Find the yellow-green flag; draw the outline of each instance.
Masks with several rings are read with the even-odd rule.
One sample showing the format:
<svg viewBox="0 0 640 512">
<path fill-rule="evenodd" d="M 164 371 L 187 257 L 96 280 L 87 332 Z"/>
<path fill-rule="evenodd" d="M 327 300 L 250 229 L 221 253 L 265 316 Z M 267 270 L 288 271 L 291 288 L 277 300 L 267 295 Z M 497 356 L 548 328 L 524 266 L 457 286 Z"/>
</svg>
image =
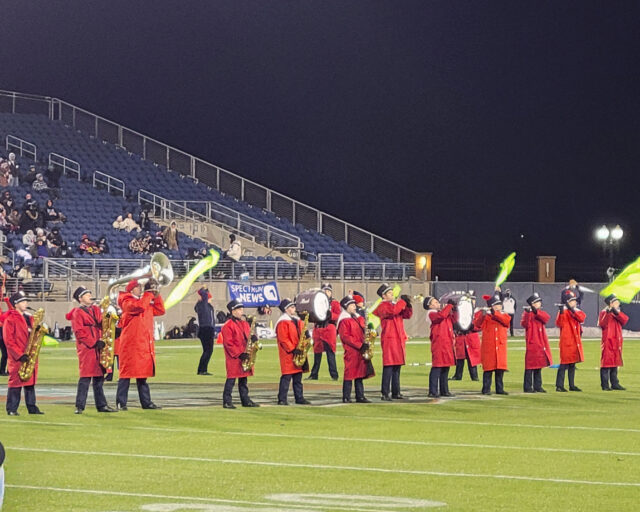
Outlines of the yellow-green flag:
<svg viewBox="0 0 640 512">
<path fill-rule="evenodd" d="M 515 264 L 516 253 L 513 252 L 507 256 L 507 257 L 500 265 L 500 271 L 495 281 L 495 285 L 498 286 L 505 282 L 508 277 L 513 269 Z"/>
<path fill-rule="evenodd" d="M 630 264 L 606 287 L 600 292 L 600 295 L 605 297 L 613 293 L 621 302 L 630 303 L 638 292 L 640 291 L 640 257 Z"/>
<path fill-rule="evenodd" d="M 209 254 L 198 262 L 174 288 L 164 302 L 165 310 L 169 309 L 182 300 L 188 292 L 191 286 L 200 275 L 214 267 L 218 264 L 220 257 L 220 253 L 210 248 Z"/>
</svg>

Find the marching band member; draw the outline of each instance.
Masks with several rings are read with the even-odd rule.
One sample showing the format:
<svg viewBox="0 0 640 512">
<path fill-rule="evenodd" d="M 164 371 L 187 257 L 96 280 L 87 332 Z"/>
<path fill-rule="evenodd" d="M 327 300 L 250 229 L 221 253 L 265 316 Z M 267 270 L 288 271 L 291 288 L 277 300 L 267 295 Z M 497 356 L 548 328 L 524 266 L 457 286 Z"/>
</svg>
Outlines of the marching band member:
<svg viewBox="0 0 640 512">
<path fill-rule="evenodd" d="M 118 409 L 127 411 L 128 392 L 131 378 L 135 378 L 142 409 L 162 409 L 151 401 L 150 390 L 146 378 L 155 376 L 156 361 L 155 357 L 154 332 L 154 317 L 163 315 L 165 311 L 163 300 L 157 289 L 158 283 L 151 277 L 144 286 L 144 293 L 141 285 L 136 278 L 129 282 L 124 293 L 120 293 L 118 300 L 119 305 L 122 310 L 121 324 L 122 329 L 119 341 L 119 377 L 116 398 Z"/>
<path fill-rule="evenodd" d="M 456 369 L 454 375 L 449 379 L 455 381 L 462 380 L 464 369 L 465 359 L 466 361 L 470 377 L 472 381 L 478 381 L 478 372 L 477 367 L 481 362 L 481 343 L 478 331 L 472 323 L 468 330 L 459 330 L 454 323 L 454 333 L 455 337 L 454 346 L 456 361 Z M 473 290 L 469 290 L 469 295 L 474 308 L 476 303 Z"/>
<path fill-rule="evenodd" d="M 21 396 L 21 388 L 24 388 L 25 403 L 29 414 L 44 414 L 36 405 L 35 385 L 37 380 L 38 364 L 36 360 L 34 372 L 28 381 L 22 381 L 19 376 L 19 371 L 22 363 L 28 361 L 28 356 L 25 352 L 27 348 L 32 324 L 32 316 L 26 313 L 28 302 L 26 295 L 20 291 L 10 296 L 10 304 L 15 308 L 3 313 L 3 334 L 9 355 L 8 364 L 9 377 L 6 409 L 9 416 L 19 416 L 18 410 Z"/>
<path fill-rule="evenodd" d="M 242 407 L 260 407 L 250 399 L 247 382 L 247 378 L 253 375 L 253 367 L 246 371 L 242 368 L 242 362 L 250 358 L 250 355 L 246 352 L 249 339 L 256 342 L 258 338 L 250 334 L 251 330 L 249 323 L 244 319 L 244 304 L 235 299 L 226 304 L 230 316 L 221 329 L 225 357 L 226 377 L 223 393 L 223 408 L 228 409 L 235 409 L 232 400 L 232 391 L 238 378 L 238 390 L 241 401 Z"/>
<path fill-rule="evenodd" d="M 521 326 L 525 328 L 525 337 L 526 345 L 524 382 L 523 387 L 525 393 L 539 392 L 544 393 L 546 392 L 542 386 L 542 380 L 541 369 L 549 366 L 553 364 L 552 357 L 546 330 L 546 325 L 550 318 L 550 315 L 542 309 L 542 299 L 538 293 L 535 293 L 526 299 L 529 307 L 524 309 L 521 319 Z"/>
<path fill-rule="evenodd" d="M 363 379 L 372 377 L 376 374 L 370 361 L 364 360 L 363 354 L 371 348 L 365 339 L 365 318 L 357 313 L 357 305 L 355 297 L 348 295 L 341 300 L 340 304 L 343 310 L 339 316 L 337 326 L 344 352 L 343 403 L 351 403 L 351 396 L 352 384 L 355 379 L 355 395 L 357 403 L 371 403 L 364 395 L 364 388 Z"/>
<path fill-rule="evenodd" d="M 568 374 L 569 386 L 569 391 L 582 391 L 575 384 L 575 366 L 577 362 L 584 362 L 584 357 L 581 337 L 582 331 L 582 325 L 586 318 L 586 314 L 577 307 L 577 296 L 572 290 L 567 290 L 563 295 L 563 303 L 561 306 L 556 318 L 556 326 L 560 328 L 560 335 L 559 342 L 561 363 L 557 373 L 556 384 L 556 392 L 568 392 L 564 386 L 564 382 L 565 370 Z"/>
<path fill-rule="evenodd" d="M 301 351 L 297 347 L 305 326 L 303 321 L 297 315 L 294 301 L 284 298 L 279 305 L 282 314 L 276 323 L 276 336 L 278 348 L 281 371 L 278 396 L 278 405 L 288 405 L 287 396 L 290 384 L 293 379 L 293 391 L 296 404 L 307 405 L 311 403 L 304 398 L 303 392 L 302 377 L 303 371 L 308 371 L 308 360 L 301 369 L 294 364 L 294 356 L 301 355 Z"/>
<path fill-rule="evenodd" d="M 449 368 L 455 365 L 454 340 L 453 324 L 454 320 L 454 303 L 452 299 L 443 309 L 436 297 L 428 296 L 423 300 L 423 306 L 427 311 L 426 320 L 430 328 L 430 343 L 432 358 L 432 365 L 429 376 L 429 388 L 428 397 L 435 398 L 441 396 L 448 397 L 453 396 L 448 390 L 448 376 Z"/>
<path fill-rule="evenodd" d="M 331 283 L 324 283 L 321 289 L 327 296 L 329 300 L 330 306 L 327 319 L 323 322 L 315 325 L 312 333 L 313 341 L 314 363 L 307 380 L 317 380 L 322 358 L 322 352 L 326 353 L 329 372 L 333 381 L 337 380 L 339 376 L 337 370 L 335 357 L 337 338 L 336 322 L 341 312 L 340 303 L 331 297 L 333 292 Z"/>
<path fill-rule="evenodd" d="M 482 330 L 482 340 L 481 351 L 483 371 L 483 381 L 482 394 L 490 395 L 493 374 L 495 371 L 495 386 L 496 394 L 508 395 L 503 386 L 503 375 L 507 368 L 507 332 L 511 319 L 509 315 L 502 312 L 502 304 L 498 295 L 485 296 L 487 303 L 488 309 L 480 310 L 475 314 L 474 321 L 476 328 Z"/>
<path fill-rule="evenodd" d="M 94 304 L 90 291 L 83 287 L 78 287 L 72 296 L 81 306 L 74 308 L 66 315 L 66 319 L 70 321 L 76 338 L 76 346 L 79 364 L 79 379 L 77 389 L 75 414 L 82 414 L 85 408 L 89 386 L 92 381 L 95 404 L 98 412 L 117 412 L 117 410 L 109 407 L 103 391 L 104 375 L 105 371 L 99 363 L 100 352 L 105 345 L 101 338 L 102 332 L 102 313 L 100 307 Z"/>
<path fill-rule="evenodd" d="M 608 306 L 600 312 L 598 323 L 602 330 L 600 374 L 602 390 L 607 391 L 612 390 L 626 390 L 620 384 L 618 378 L 618 367 L 623 366 L 622 353 L 623 344 L 622 331 L 622 327 L 628 322 L 629 318 L 625 313 L 620 310 L 620 302 L 613 293 L 604 299 L 605 303 Z"/>
<path fill-rule="evenodd" d="M 381 392 L 381 400 L 387 401 L 404 398 L 400 390 L 400 374 L 401 368 L 405 363 L 406 349 L 405 345 L 407 337 L 402 320 L 411 318 L 413 313 L 410 296 L 403 294 L 397 302 L 393 302 L 393 288 L 386 283 L 378 288 L 377 293 L 383 300 L 372 314 L 381 318 L 381 344 L 383 355 L 383 370 Z"/>
</svg>

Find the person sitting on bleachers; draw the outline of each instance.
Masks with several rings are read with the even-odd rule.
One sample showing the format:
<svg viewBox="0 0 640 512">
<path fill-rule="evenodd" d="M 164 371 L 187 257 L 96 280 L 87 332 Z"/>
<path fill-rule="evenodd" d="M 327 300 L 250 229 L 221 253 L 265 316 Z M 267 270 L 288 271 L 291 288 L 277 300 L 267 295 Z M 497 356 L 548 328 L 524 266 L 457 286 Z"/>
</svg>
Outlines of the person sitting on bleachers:
<svg viewBox="0 0 640 512">
<path fill-rule="evenodd" d="M 164 240 L 162 231 L 157 231 L 154 237 L 150 241 L 148 249 L 148 252 L 158 252 L 168 248 Z"/>
<path fill-rule="evenodd" d="M 36 166 L 34 165 L 30 165 L 29 171 L 27 173 L 24 177 L 22 181 L 30 187 L 31 187 L 33 183 L 37 179 L 37 175 Z"/>
<path fill-rule="evenodd" d="M 7 220 L 9 224 L 9 231 L 14 233 L 19 231 L 20 229 L 21 216 L 17 209 L 13 208 L 8 216 L 7 215 Z"/>
<path fill-rule="evenodd" d="M 31 193 L 27 192 L 25 196 L 25 200 L 22 205 L 22 211 L 23 213 L 30 209 L 34 206 L 37 208 L 38 204 L 37 200 L 33 198 Z"/>
<path fill-rule="evenodd" d="M 63 241 L 60 247 L 56 257 L 61 258 L 72 258 L 73 256 L 73 252 L 71 248 L 68 245 L 66 241 Z"/>
<path fill-rule="evenodd" d="M 140 214 L 138 219 L 138 223 L 142 231 L 150 231 L 151 226 L 151 222 L 149 217 L 149 213 L 145 210 L 143 210 Z"/>
<path fill-rule="evenodd" d="M 36 238 L 35 234 L 33 230 L 27 230 L 25 234 L 23 235 L 22 240 L 23 245 L 28 249 L 35 244 Z"/>
<path fill-rule="evenodd" d="M 10 171 L 9 164 L 5 161 L 1 159 L 0 160 L 0 187 L 6 187 L 9 185 Z"/>
<path fill-rule="evenodd" d="M 230 248 L 226 251 L 225 256 L 230 259 L 234 261 L 239 261 L 242 254 L 241 245 L 239 241 L 236 238 L 235 234 L 229 234 Z"/>
<path fill-rule="evenodd" d="M 123 219 L 122 215 L 119 215 L 116 219 L 112 224 L 112 227 L 115 229 L 120 230 L 124 229 L 123 225 L 122 227 Z"/>
<path fill-rule="evenodd" d="M 33 259 L 44 258 L 50 256 L 48 248 L 46 243 L 42 239 L 38 239 L 35 244 L 30 247 L 29 251 Z"/>
<path fill-rule="evenodd" d="M 43 214 L 45 222 L 50 223 L 58 223 L 66 221 L 66 217 L 54 207 L 53 200 L 49 199 L 46 204 L 43 210 Z"/>
<path fill-rule="evenodd" d="M 0 205 L 0 230 L 6 234 L 9 230 L 9 224 L 7 220 L 6 210 L 5 210 L 3 206 Z"/>
<path fill-rule="evenodd" d="M 98 254 L 99 252 L 96 242 L 92 241 L 87 234 L 83 234 L 81 240 L 80 244 L 78 247 L 78 252 L 82 254 L 86 253 L 89 254 Z"/>
<path fill-rule="evenodd" d="M 44 180 L 44 176 L 40 173 L 38 173 L 35 180 L 33 181 L 32 185 L 32 189 L 39 192 L 47 190 L 49 188 L 47 183 Z"/>
<path fill-rule="evenodd" d="M 123 216 L 118 216 L 112 225 L 115 229 L 124 230 L 128 232 L 135 230 L 139 232 L 141 231 L 140 227 L 133 218 L 131 213 L 127 213 L 126 217 L 123 221 Z"/>
<path fill-rule="evenodd" d="M 172 221 L 169 226 L 164 229 L 163 235 L 163 239 L 166 245 L 169 250 L 178 250 L 178 233 L 176 221 Z"/>
<path fill-rule="evenodd" d="M 42 216 L 39 211 L 37 203 L 31 206 L 31 208 L 27 209 L 24 213 L 21 220 L 21 229 L 26 232 L 28 230 L 34 230 L 45 225 Z"/>
<path fill-rule="evenodd" d="M 150 235 L 146 234 L 139 233 L 136 237 L 131 240 L 129 244 L 129 249 L 135 254 L 144 254 L 148 253 L 151 239 Z"/>
<path fill-rule="evenodd" d="M 49 242 L 50 246 L 55 246 L 60 247 L 62 244 L 64 240 L 60 232 L 59 228 L 55 227 L 57 228 L 53 228 L 51 232 L 49 233 L 47 237 L 47 241 Z"/>
<path fill-rule="evenodd" d="M 14 207 L 14 202 L 10 191 L 6 190 L 2 193 L 2 195 L 0 199 L 0 203 L 9 211 Z"/>
<path fill-rule="evenodd" d="M 110 250 L 107 240 L 105 236 L 103 236 L 99 238 L 97 245 L 100 252 L 100 253 L 105 254 L 109 254 Z"/>
</svg>

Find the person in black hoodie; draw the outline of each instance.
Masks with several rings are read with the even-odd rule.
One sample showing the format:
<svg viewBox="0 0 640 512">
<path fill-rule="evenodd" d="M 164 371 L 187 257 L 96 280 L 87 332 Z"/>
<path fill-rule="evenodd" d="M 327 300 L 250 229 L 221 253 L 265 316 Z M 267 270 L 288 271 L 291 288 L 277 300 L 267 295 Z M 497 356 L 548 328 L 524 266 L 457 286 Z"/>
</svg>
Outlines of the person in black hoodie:
<svg viewBox="0 0 640 512">
<path fill-rule="evenodd" d="M 213 352 L 215 325 L 215 320 L 214 309 L 211 303 L 212 297 L 207 288 L 202 286 L 198 292 L 200 299 L 196 304 L 194 308 L 198 316 L 198 326 L 199 324 L 198 336 L 201 342 L 203 350 L 199 363 L 197 373 L 199 375 L 211 375 L 208 371 L 208 365 Z"/>
</svg>

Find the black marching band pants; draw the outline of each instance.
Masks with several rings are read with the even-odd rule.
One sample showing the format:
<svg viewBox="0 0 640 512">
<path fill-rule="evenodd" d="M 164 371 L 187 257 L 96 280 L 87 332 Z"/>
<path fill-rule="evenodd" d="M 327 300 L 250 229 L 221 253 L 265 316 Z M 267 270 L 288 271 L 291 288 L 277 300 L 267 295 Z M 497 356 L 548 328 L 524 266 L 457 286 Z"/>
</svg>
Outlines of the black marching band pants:
<svg viewBox="0 0 640 512">
<path fill-rule="evenodd" d="M 575 387 L 575 377 L 576 363 L 571 363 L 569 364 L 561 364 L 558 369 L 556 381 L 556 387 L 564 388 L 564 383 L 565 371 L 567 372 L 568 376 L 569 387 L 571 388 Z"/>
<path fill-rule="evenodd" d="M 248 404 L 250 400 L 247 381 L 247 377 L 238 377 L 238 390 L 242 405 Z M 225 382 L 223 393 L 223 404 L 232 404 L 232 392 L 235 385 L 236 379 L 234 378 L 227 378 Z"/>
<path fill-rule="evenodd" d="M 94 376 L 92 377 L 80 377 L 78 382 L 76 400 L 76 408 L 83 410 L 85 409 L 88 393 L 90 383 L 92 382 L 95 405 L 98 410 L 107 406 L 107 401 L 105 397 L 103 388 L 104 376 Z"/>
<path fill-rule="evenodd" d="M 151 399 L 149 386 L 146 378 L 137 378 L 136 383 L 141 407 L 146 408 L 152 403 Z M 116 397 L 116 401 L 119 406 L 127 406 L 130 379 L 126 378 L 119 378 L 118 383 Z"/>
<path fill-rule="evenodd" d="M 355 379 L 355 392 L 356 400 L 361 400 L 365 398 L 364 393 L 364 386 L 362 378 Z M 343 380 L 343 399 L 350 399 L 351 396 L 353 380 Z"/>
<path fill-rule="evenodd" d="M 394 398 L 400 394 L 400 372 L 403 365 L 391 365 L 387 366 L 383 366 L 382 382 L 381 391 L 382 395 L 388 396 L 391 390 L 391 394 Z"/>
<path fill-rule="evenodd" d="M 621 387 L 618 378 L 618 367 L 605 367 L 601 368 L 600 367 L 601 386 L 603 390 L 611 388 L 615 389 Z M 610 385 L 608 384 L 610 380 Z"/>
<path fill-rule="evenodd" d="M 35 385 L 19 387 L 12 387 L 8 388 L 6 406 L 7 412 L 16 412 L 19 406 L 21 397 L 21 390 L 24 389 L 25 403 L 28 411 L 33 412 L 37 410 L 36 403 Z"/>
<path fill-rule="evenodd" d="M 542 378 L 541 369 L 526 369 L 524 373 L 524 382 L 523 387 L 524 391 L 540 391 L 542 388 Z"/>
<path fill-rule="evenodd" d="M 302 373 L 298 371 L 298 373 L 282 375 L 281 376 L 279 385 L 278 400 L 286 403 L 290 384 L 293 380 L 293 389 L 295 402 L 300 403 L 304 401 L 302 379 Z"/>
<path fill-rule="evenodd" d="M 449 367 L 432 367 L 429 374 L 429 395 L 434 396 L 438 396 L 442 395 L 445 396 L 449 395 L 448 378 Z"/>
<path fill-rule="evenodd" d="M 482 394 L 489 394 L 491 390 L 492 378 L 495 372 L 495 387 L 496 393 L 503 393 L 504 391 L 503 380 L 504 370 L 494 370 L 490 371 L 483 371 L 483 379 Z"/>
<path fill-rule="evenodd" d="M 328 343 L 323 341 L 324 352 L 326 353 L 327 357 L 327 361 L 330 375 L 333 380 L 338 380 L 338 373 L 336 363 L 335 354 Z M 322 353 L 314 353 L 314 359 L 313 366 L 310 373 L 309 378 L 313 379 L 317 379 L 322 359 Z"/>
</svg>

